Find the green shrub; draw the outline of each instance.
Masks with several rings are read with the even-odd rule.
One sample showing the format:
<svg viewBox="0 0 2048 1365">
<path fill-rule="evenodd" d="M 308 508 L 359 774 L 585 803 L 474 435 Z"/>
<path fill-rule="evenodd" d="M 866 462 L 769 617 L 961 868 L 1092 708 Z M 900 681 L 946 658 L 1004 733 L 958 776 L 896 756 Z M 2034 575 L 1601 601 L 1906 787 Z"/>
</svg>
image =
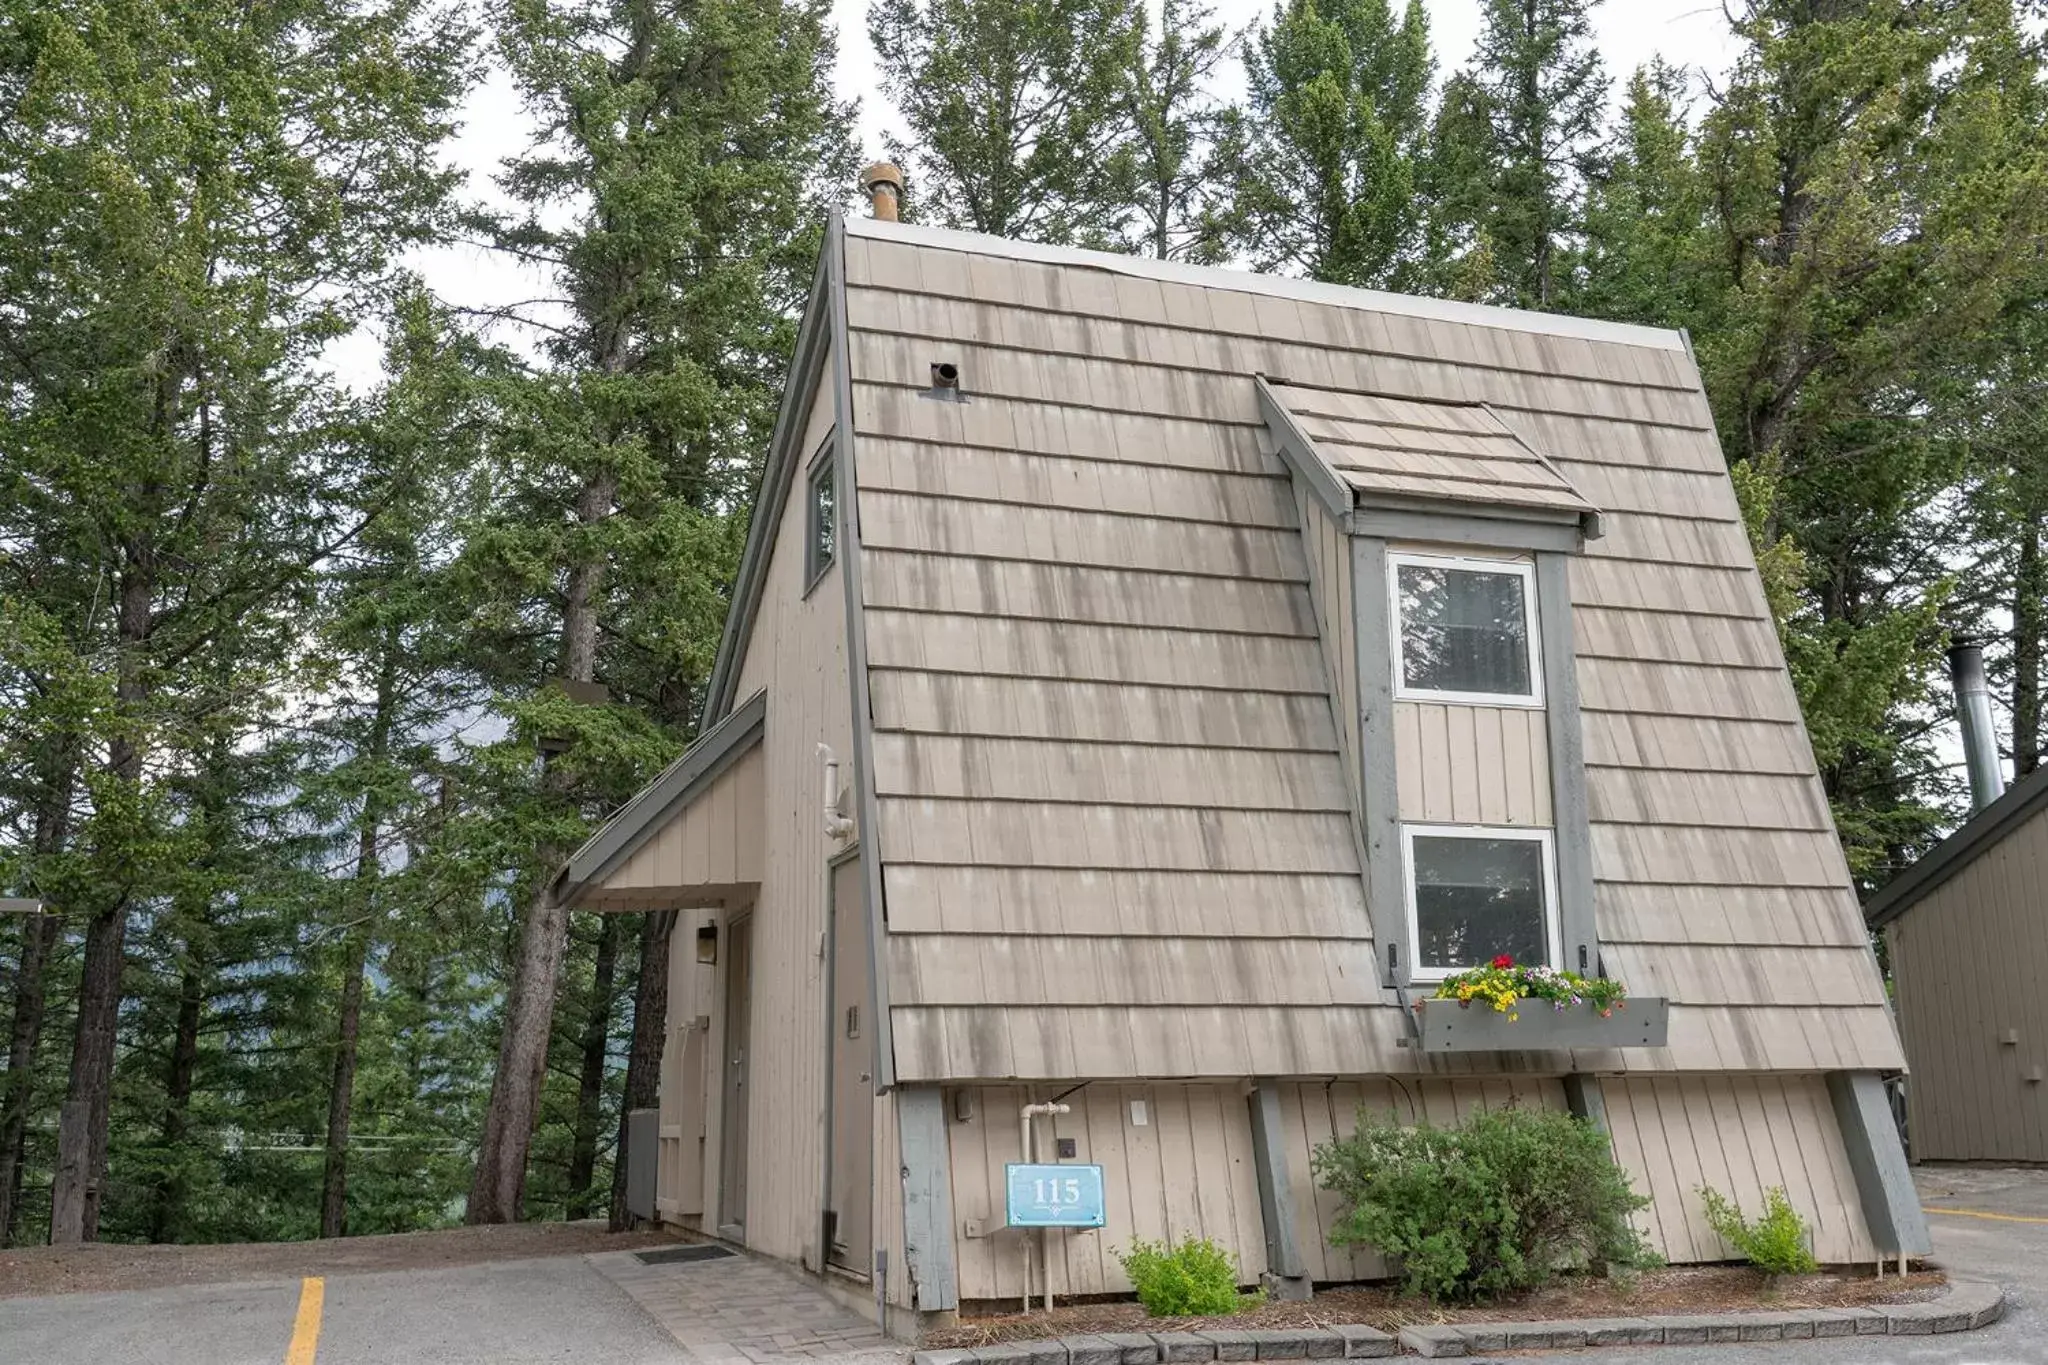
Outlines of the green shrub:
<svg viewBox="0 0 2048 1365">
<path fill-rule="evenodd" d="M 1755 1222 L 1748 1220 L 1733 1202 L 1711 1188 L 1700 1187 L 1698 1191 L 1704 1205 L 1708 1222 L 1716 1233 L 1758 1269 L 1771 1274 L 1806 1274 L 1819 1269 L 1812 1251 L 1809 1225 L 1793 1207 L 1783 1187 L 1773 1187 L 1766 1192 L 1763 1213 Z"/>
<path fill-rule="evenodd" d="M 1650 1202 L 1634 1194 L 1598 1128 L 1568 1114 L 1511 1108 L 1476 1116 L 1459 1128 L 1401 1127 L 1360 1112 L 1357 1134 L 1318 1147 L 1313 1159 L 1318 1183 L 1342 1197 L 1343 1210 L 1330 1235 L 1335 1242 L 1370 1245 L 1398 1263 L 1406 1291 L 1440 1300 L 1469 1300 L 1532 1288 L 1575 1266 L 1640 1264 L 1649 1256 L 1629 1216 Z"/>
<path fill-rule="evenodd" d="M 1216 1242 L 1189 1236 L 1177 1244 L 1136 1240 L 1117 1255 L 1140 1300 L 1150 1315 L 1160 1317 L 1221 1316 L 1235 1312 L 1239 1307 L 1236 1261 Z"/>
</svg>

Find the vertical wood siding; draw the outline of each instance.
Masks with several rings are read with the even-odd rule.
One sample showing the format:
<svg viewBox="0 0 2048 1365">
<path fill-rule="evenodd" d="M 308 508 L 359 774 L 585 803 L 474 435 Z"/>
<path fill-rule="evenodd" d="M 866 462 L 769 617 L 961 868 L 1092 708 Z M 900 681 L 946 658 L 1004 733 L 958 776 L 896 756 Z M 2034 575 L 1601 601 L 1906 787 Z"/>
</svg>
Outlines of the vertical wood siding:
<svg viewBox="0 0 2048 1365">
<path fill-rule="evenodd" d="M 1047 1233 L 1055 1295 L 1129 1292 L 1131 1287 L 1115 1253 L 1135 1239 L 1178 1239 L 1190 1234 L 1215 1240 L 1237 1258 L 1242 1283 L 1254 1283 L 1265 1267 L 1264 1236 L 1253 1164 L 1249 1115 L 1242 1084 L 1155 1085 L 1094 1083 L 1065 1097 L 1073 1112 L 1039 1122 L 1040 1159 L 1050 1161 L 1056 1137 L 1076 1140 L 1076 1161 L 1104 1166 L 1108 1224 L 1102 1229 Z M 1058 1092 L 1048 1087 L 981 1087 L 973 1090 L 973 1117 L 967 1122 L 949 1121 L 955 1223 L 978 1219 L 988 1235 L 956 1241 L 960 1300 L 1019 1299 L 1024 1287 L 1026 1238 L 1031 1239 L 1034 1285 L 1042 1290 L 1035 1232 L 1002 1228 L 1006 1197 L 1004 1164 L 1020 1160 L 1019 1108 L 1026 1102 L 1042 1102 Z M 1131 1101 L 1145 1103 L 1147 1123 L 1132 1123 Z"/>
<path fill-rule="evenodd" d="M 1823 1076 L 1730 1076 L 1606 1079 L 1601 1082 L 1616 1159 L 1631 1174 L 1636 1190 L 1654 1201 L 1636 1220 L 1658 1249 L 1673 1263 L 1740 1259 L 1707 1225 L 1698 1190 L 1703 1185 L 1720 1191 L 1753 1216 L 1761 1209 L 1765 1191 L 1779 1186 L 1812 1227 L 1815 1256 L 1824 1264 L 1874 1260 L 1876 1256 Z"/>
<path fill-rule="evenodd" d="M 660 1218 L 699 1228 L 709 1207 L 709 1193 L 705 1179 L 711 1103 L 707 1078 L 715 1075 L 708 1031 L 697 1024 L 712 1009 L 712 970 L 696 963 L 695 932 L 707 912 L 681 911 L 670 939 L 668 1011 L 658 1103 L 657 1213 Z"/>
<path fill-rule="evenodd" d="M 1910 1072 L 1907 1087 L 1909 1130 L 1915 1160 L 2048 1161 L 2048 1078 L 2048 1050 L 2048 997 L 2044 997 L 2043 964 L 2048 962 L 2048 917 L 2042 914 L 2048 878 L 2048 809 L 2014 828 L 1886 927 L 1899 1015 Z"/>
<path fill-rule="evenodd" d="M 1549 827 L 1552 822 L 1551 782 L 1545 712 L 1542 708 L 1481 706 L 1401 701 L 1394 703 L 1396 753 L 1400 817 L 1404 822 L 1455 823 Z"/>
</svg>

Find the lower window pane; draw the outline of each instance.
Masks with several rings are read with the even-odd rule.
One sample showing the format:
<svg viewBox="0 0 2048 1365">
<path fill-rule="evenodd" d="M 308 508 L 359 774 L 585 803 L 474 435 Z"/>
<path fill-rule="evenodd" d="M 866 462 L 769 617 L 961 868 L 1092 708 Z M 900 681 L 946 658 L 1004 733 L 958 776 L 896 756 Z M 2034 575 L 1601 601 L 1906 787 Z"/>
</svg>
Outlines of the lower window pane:
<svg viewBox="0 0 2048 1365">
<path fill-rule="evenodd" d="M 1455 970 L 1481 965 L 1502 954 L 1511 955 L 1518 963 L 1534 965 L 1548 962 L 1543 851 L 1536 839 L 1417 835 L 1411 840 L 1418 928 L 1417 963 L 1424 969 Z"/>
</svg>

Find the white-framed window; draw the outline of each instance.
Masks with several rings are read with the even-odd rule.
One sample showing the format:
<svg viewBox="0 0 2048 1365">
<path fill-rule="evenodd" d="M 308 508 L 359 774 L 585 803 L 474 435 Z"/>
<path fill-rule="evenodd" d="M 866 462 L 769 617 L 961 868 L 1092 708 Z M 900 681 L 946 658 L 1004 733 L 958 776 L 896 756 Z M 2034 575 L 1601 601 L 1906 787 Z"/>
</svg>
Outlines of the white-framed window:
<svg viewBox="0 0 2048 1365">
<path fill-rule="evenodd" d="M 1559 965 L 1561 950 L 1552 831 L 1525 827 L 1403 824 L 1402 835 L 1406 903 L 1414 979 L 1435 980 L 1453 972 L 1484 965 L 1504 953 L 1524 965 Z"/>
<path fill-rule="evenodd" d="M 1395 551 L 1388 554 L 1395 696 L 1404 699 L 1533 706 L 1543 704 L 1534 565 L 1530 559 Z"/>
<path fill-rule="evenodd" d="M 829 442 L 813 461 L 807 476 L 807 523 L 806 584 L 813 585 L 832 564 L 836 550 L 836 473 L 833 447 Z"/>
</svg>

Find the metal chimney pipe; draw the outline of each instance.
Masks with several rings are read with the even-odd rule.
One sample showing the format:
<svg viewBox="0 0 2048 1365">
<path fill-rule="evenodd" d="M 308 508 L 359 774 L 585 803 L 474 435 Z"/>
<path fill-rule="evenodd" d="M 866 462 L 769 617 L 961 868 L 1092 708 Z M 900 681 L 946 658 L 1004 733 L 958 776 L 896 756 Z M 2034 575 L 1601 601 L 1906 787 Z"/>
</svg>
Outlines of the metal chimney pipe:
<svg viewBox="0 0 2048 1365">
<path fill-rule="evenodd" d="M 1950 648 L 1948 656 L 1973 801 L 1973 810 L 1981 810 L 2003 795 L 2004 786 L 1983 663 L 1982 647 L 1974 642 L 1959 641 Z"/>
<path fill-rule="evenodd" d="M 904 179 L 902 171 L 893 163 L 880 162 L 869 165 L 860 175 L 860 186 L 870 199 L 872 218 L 885 221 L 898 221 Z"/>
</svg>

